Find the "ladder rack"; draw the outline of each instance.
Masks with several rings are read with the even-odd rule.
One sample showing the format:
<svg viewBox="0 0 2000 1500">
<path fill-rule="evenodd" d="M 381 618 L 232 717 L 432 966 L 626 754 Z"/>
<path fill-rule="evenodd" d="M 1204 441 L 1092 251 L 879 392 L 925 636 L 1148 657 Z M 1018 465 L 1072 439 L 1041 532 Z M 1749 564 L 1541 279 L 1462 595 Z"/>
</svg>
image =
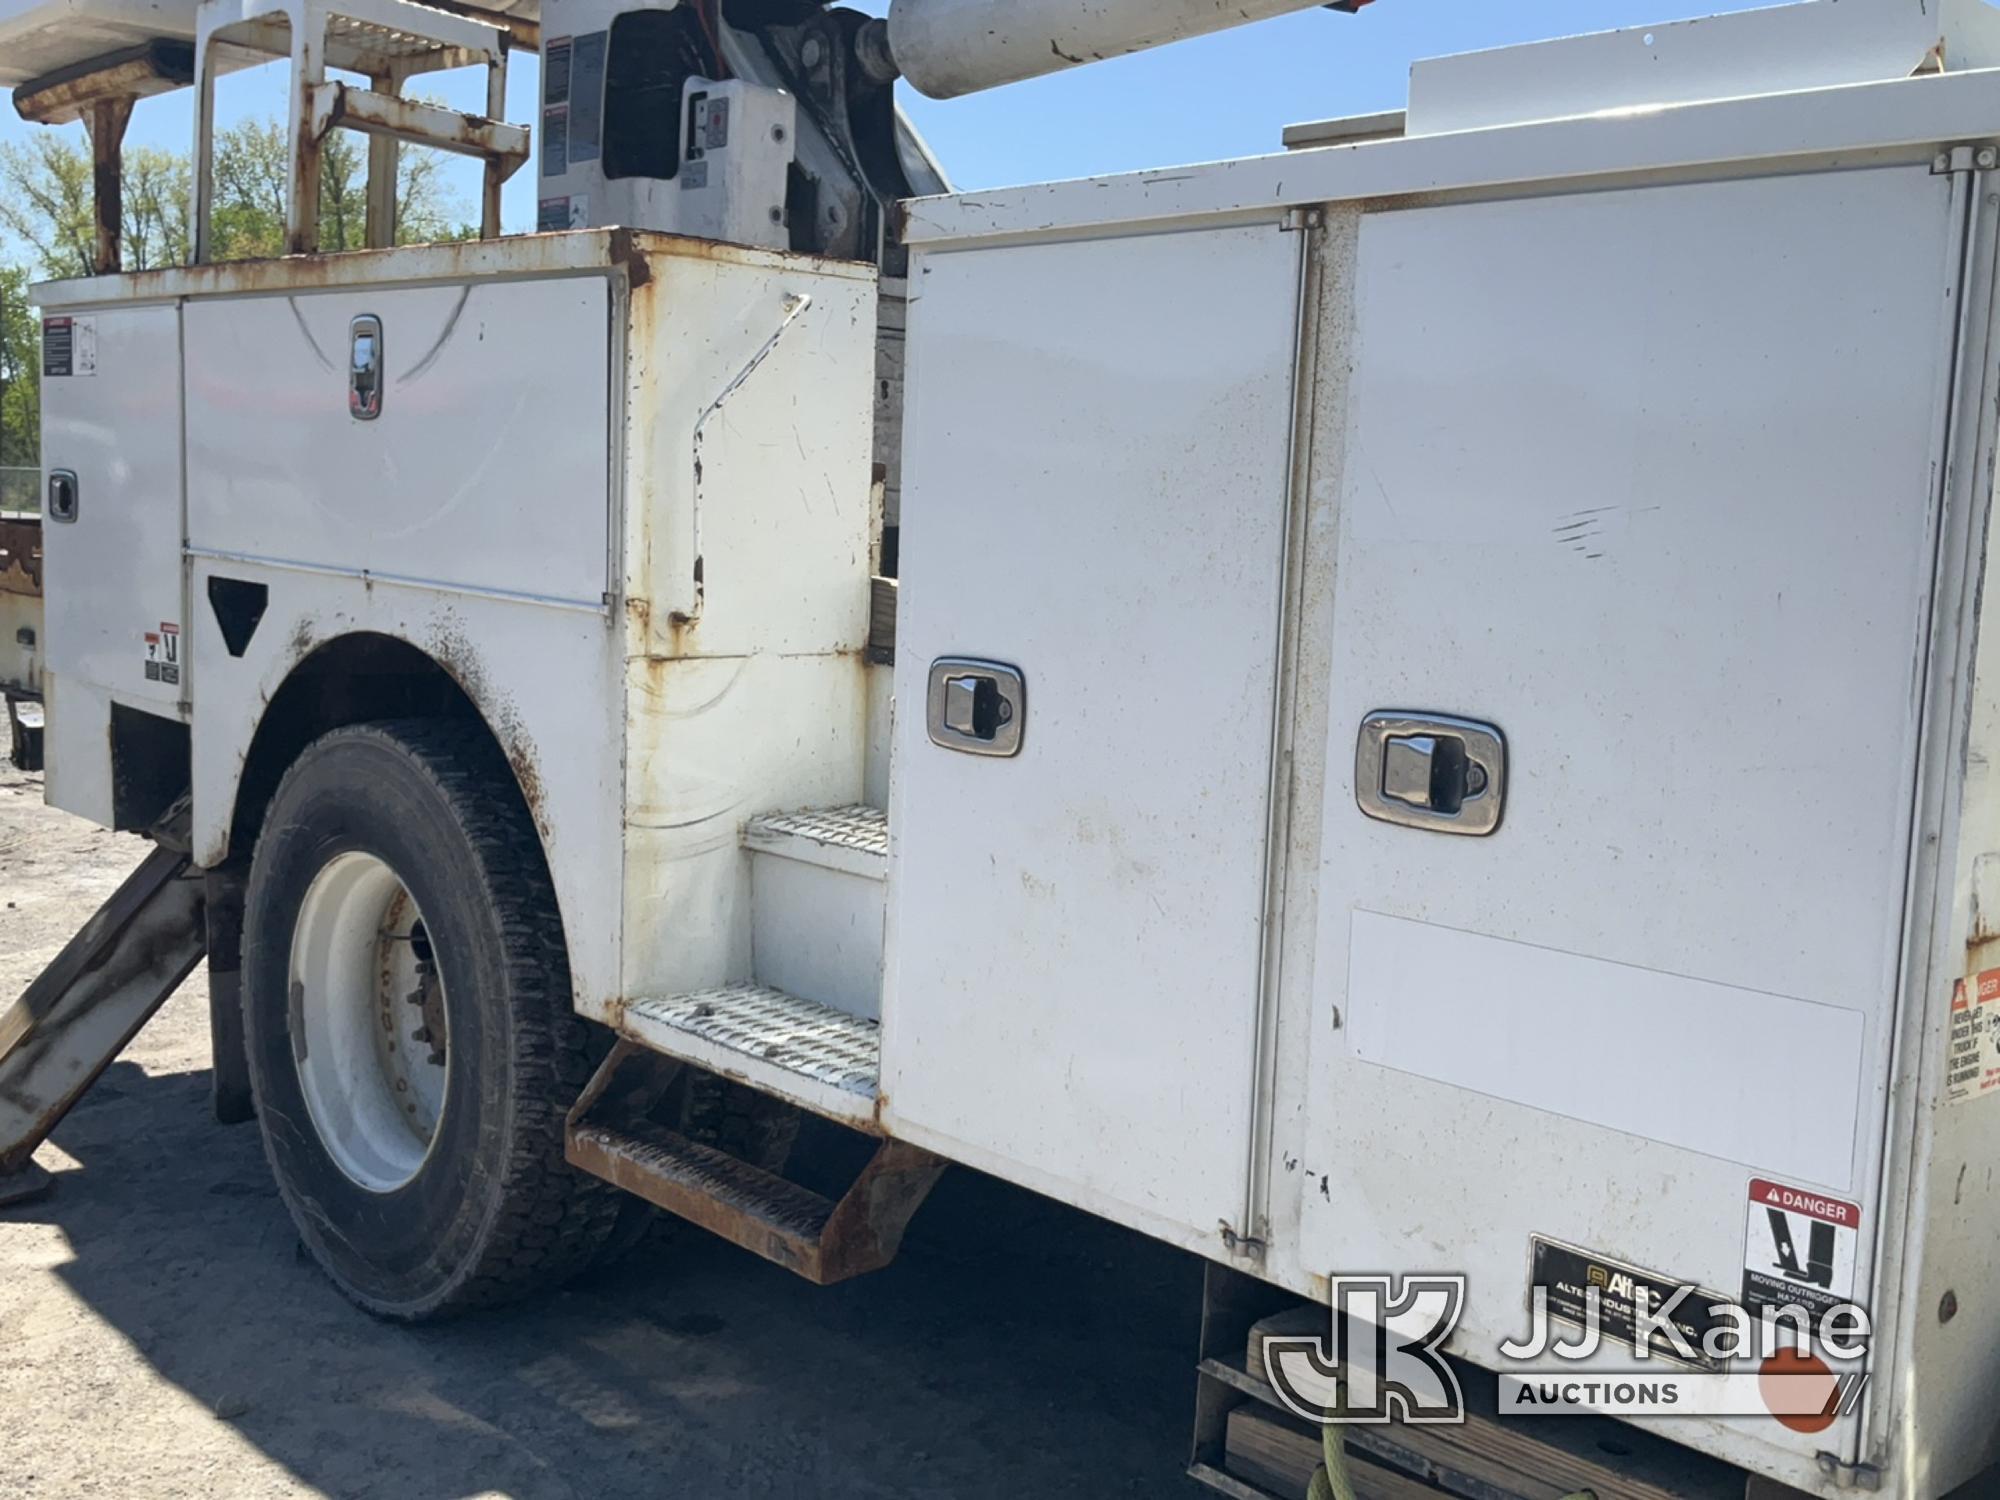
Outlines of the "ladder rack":
<svg viewBox="0 0 2000 1500">
<path fill-rule="evenodd" d="M 481 158 L 485 162 L 480 235 L 491 239 L 499 234 L 501 184 L 529 158 L 529 131 L 503 122 L 509 30 L 499 25 L 402 0 L 203 0 L 199 12 L 194 61 L 196 100 L 193 203 L 194 262 L 212 258 L 214 83 L 217 74 L 252 57 L 289 57 L 292 65 L 288 117 L 287 253 L 316 252 L 321 155 L 328 132 L 344 127 L 370 135 L 365 244 L 376 249 L 394 244 L 398 145 L 403 141 Z M 408 79 L 424 73 L 481 64 L 487 68 L 487 116 L 472 116 L 400 97 Z M 329 68 L 360 74 L 371 82 L 365 90 L 325 77 Z"/>
</svg>

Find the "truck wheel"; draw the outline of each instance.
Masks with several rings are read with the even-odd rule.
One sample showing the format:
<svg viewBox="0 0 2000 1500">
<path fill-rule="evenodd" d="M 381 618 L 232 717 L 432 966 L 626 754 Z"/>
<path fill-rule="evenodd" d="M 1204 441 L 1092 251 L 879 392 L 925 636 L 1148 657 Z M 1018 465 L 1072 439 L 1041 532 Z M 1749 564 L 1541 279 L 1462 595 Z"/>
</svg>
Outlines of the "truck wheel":
<svg viewBox="0 0 2000 1500">
<path fill-rule="evenodd" d="M 277 1184 L 307 1249 L 345 1294 L 378 1316 L 410 1321 L 514 1298 L 581 1269 L 610 1230 L 619 1195 L 564 1162 L 564 1113 L 590 1075 L 591 1034 L 573 1011 L 561 920 L 534 826 L 508 766 L 479 727 L 420 720 L 359 725 L 333 731 L 306 748 L 281 781 L 264 819 L 247 883 L 243 969 L 246 1042 L 258 1120 Z"/>
</svg>

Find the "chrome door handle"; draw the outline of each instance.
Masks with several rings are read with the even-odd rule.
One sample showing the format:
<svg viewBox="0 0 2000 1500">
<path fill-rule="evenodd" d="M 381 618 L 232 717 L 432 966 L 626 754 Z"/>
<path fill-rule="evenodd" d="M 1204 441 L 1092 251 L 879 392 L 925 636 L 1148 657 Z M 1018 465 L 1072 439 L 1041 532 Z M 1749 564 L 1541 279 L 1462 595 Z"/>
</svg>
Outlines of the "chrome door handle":
<svg viewBox="0 0 2000 1500">
<path fill-rule="evenodd" d="M 51 522 L 72 523 L 78 519 L 80 508 L 80 488 L 77 473 L 68 469 L 53 469 L 48 473 L 46 515 Z"/>
<path fill-rule="evenodd" d="M 927 700 L 927 727 L 930 740 L 941 747 L 981 756 L 1010 757 L 1020 752 L 1025 715 L 1025 680 L 1019 669 L 1000 663 L 970 658 L 947 657 L 934 660 L 929 673 Z"/>
<path fill-rule="evenodd" d="M 1504 737 L 1495 725 L 1449 716 L 1380 710 L 1363 718 L 1356 748 L 1355 793 L 1358 806 L 1367 817 L 1399 825 L 1470 836 L 1488 835 L 1499 827 L 1505 800 L 1506 754 Z"/>
<path fill-rule="evenodd" d="M 348 400 L 350 415 L 357 420 L 372 420 L 380 416 L 383 394 L 383 332 L 380 317 L 363 313 L 353 318 L 350 325 L 350 351 Z"/>
</svg>

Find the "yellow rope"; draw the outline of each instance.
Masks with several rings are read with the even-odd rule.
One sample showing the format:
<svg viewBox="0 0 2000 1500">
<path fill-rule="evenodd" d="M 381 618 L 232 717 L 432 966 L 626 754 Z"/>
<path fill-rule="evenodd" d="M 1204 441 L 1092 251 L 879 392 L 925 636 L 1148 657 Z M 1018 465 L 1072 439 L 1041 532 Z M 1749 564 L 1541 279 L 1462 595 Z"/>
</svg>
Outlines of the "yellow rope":
<svg viewBox="0 0 2000 1500">
<path fill-rule="evenodd" d="M 1322 1427 L 1322 1463 L 1312 1475 L 1306 1500 L 1356 1500 L 1346 1461 L 1344 1440 L 1337 1425 L 1327 1424 Z"/>
<path fill-rule="evenodd" d="M 1346 1458 L 1344 1439 L 1338 1424 L 1324 1424 L 1322 1428 L 1322 1462 L 1312 1475 L 1306 1500 L 1357 1500 Z M 1596 1500 L 1595 1492 L 1585 1488 L 1565 1496 L 1563 1500 Z"/>
</svg>

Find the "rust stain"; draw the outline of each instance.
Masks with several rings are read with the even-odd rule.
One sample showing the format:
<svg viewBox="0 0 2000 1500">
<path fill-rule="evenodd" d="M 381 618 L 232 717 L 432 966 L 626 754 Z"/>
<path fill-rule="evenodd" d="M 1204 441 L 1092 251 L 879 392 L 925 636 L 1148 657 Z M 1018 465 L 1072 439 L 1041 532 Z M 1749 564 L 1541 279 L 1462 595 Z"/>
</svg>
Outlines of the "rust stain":
<svg viewBox="0 0 2000 1500">
<path fill-rule="evenodd" d="M 479 708 L 498 741 L 519 786 L 531 816 L 545 844 L 552 838 L 552 826 L 546 810 L 546 790 L 539 772 L 536 748 L 512 702 L 494 692 L 484 664 L 458 617 L 448 611 L 433 622 L 428 648 L 432 657 Z"/>
<path fill-rule="evenodd" d="M 108 100 L 137 99 L 170 92 L 193 82 L 192 50 L 163 40 L 133 50 L 138 53 L 110 64 L 20 89 L 14 96 L 16 109 L 23 119 L 42 124 L 60 124 L 82 120 L 94 106 Z"/>
<path fill-rule="evenodd" d="M 357 288 L 386 283 L 461 282 L 502 273 L 512 276 L 555 275 L 595 270 L 623 270 L 634 290 L 653 286 L 663 265 L 672 261 L 710 261 L 769 269 L 805 268 L 817 273 L 866 278 L 874 274 L 868 262 L 739 246 L 651 231 L 595 229 L 508 236 L 504 238 L 321 253 L 315 252 L 127 272 L 100 293 L 64 296 L 60 289 L 75 282 L 51 281 L 36 298 L 37 305 L 71 307 L 110 297 L 119 301 Z M 635 296 L 634 333 L 642 331 L 651 314 Z"/>
<path fill-rule="evenodd" d="M 35 597 L 41 597 L 43 588 L 42 522 L 38 517 L 0 519 L 0 592 Z"/>
<path fill-rule="evenodd" d="M 611 231 L 606 257 L 612 265 L 625 271 L 629 287 L 635 291 L 645 287 L 653 278 L 648 253 L 637 245 L 633 230 L 618 228 Z"/>
</svg>

